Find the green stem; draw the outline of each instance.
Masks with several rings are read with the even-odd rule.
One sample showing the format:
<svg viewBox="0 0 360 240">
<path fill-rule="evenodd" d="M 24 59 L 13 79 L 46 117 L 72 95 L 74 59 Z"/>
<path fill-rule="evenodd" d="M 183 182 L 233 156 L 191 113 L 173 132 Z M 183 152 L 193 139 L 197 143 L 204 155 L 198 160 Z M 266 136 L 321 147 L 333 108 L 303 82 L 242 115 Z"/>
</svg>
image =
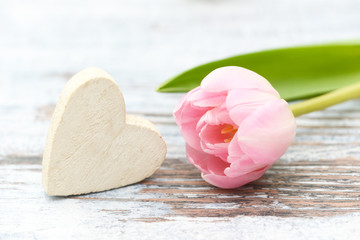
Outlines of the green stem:
<svg viewBox="0 0 360 240">
<path fill-rule="evenodd" d="M 295 117 L 308 113 L 315 111 L 321 110 L 334 105 L 353 99 L 360 98 L 360 82 L 338 89 L 320 96 L 301 102 L 290 105 L 290 107 Z"/>
</svg>

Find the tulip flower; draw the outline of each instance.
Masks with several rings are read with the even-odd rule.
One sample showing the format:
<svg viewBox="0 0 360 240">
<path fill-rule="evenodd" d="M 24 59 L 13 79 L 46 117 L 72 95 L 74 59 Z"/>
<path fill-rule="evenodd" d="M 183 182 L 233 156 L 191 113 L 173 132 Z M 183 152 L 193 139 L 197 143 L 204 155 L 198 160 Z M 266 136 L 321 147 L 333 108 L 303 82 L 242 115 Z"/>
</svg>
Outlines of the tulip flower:
<svg viewBox="0 0 360 240">
<path fill-rule="evenodd" d="M 212 185 L 222 188 L 237 188 L 259 178 L 271 167 L 273 163 L 281 157 L 290 145 L 296 133 L 296 125 L 294 116 L 287 102 L 280 97 L 278 93 L 266 79 L 256 73 L 241 67 L 223 67 L 213 71 L 203 79 L 200 86 L 187 93 L 179 102 L 174 111 L 174 117 L 186 142 L 186 152 L 188 161 L 201 171 L 203 179 Z"/>
<path fill-rule="evenodd" d="M 360 97 L 360 82 L 356 82 L 320 96 L 289 106 L 285 100 L 281 99 L 278 93 L 265 78 L 249 70 L 239 67 L 223 67 L 213 71 L 204 78 L 200 86 L 190 91 L 179 101 L 174 111 L 174 117 L 186 142 L 186 152 L 188 161 L 199 169 L 204 180 L 213 185 L 222 188 L 237 188 L 261 177 L 271 166 L 274 162 L 282 156 L 293 140 L 296 130 L 295 117 Z"/>
</svg>

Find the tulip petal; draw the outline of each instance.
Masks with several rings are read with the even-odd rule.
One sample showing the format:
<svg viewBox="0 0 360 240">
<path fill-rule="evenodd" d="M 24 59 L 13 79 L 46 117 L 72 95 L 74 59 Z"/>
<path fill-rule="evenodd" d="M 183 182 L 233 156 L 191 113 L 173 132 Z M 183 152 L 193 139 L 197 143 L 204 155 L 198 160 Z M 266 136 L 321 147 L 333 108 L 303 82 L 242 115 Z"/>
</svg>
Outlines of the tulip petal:
<svg viewBox="0 0 360 240">
<path fill-rule="evenodd" d="M 197 130 L 199 134 L 201 141 L 201 146 L 204 151 L 210 154 L 213 154 L 221 158 L 225 161 L 227 161 L 228 153 L 228 143 L 225 143 L 225 140 L 233 138 L 233 132 L 226 133 L 222 133 L 222 129 L 229 125 L 234 125 L 233 121 L 231 120 L 227 110 L 224 103 L 220 106 L 212 109 L 206 112 L 200 119 L 197 126 Z"/>
<path fill-rule="evenodd" d="M 206 173 L 210 173 L 214 174 L 225 175 L 223 171 L 231 165 L 227 163 L 226 163 L 219 158 L 213 155 L 205 153 L 206 152 L 199 151 L 193 148 L 187 144 L 186 146 L 186 150 L 187 158 L 189 162 L 197 167 L 201 172 Z"/>
<path fill-rule="evenodd" d="M 180 127 L 180 131 L 185 141 L 192 147 L 198 150 L 202 150 L 200 143 L 200 138 L 197 132 L 196 131 L 196 120 L 195 122 L 181 125 Z"/>
<path fill-rule="evenodd" d="M 265 168 L 258 171 L 251 172 L 237 177 L 230 177 L 226 176 L 202 173 L 201 175 L 204 180 L 209 183 L 220 188 L 231 189 L 237 188 L 255 180 L 259 179 L 268 169 L 269 168 Z"/>
<path fill-rule="evenodd" d="M 207 92 L 204 90 L 200 88 L 199 90 L 192 93 L 194 94 L 189 95 L 187 101 L 191 102 L 194 105 L 192 106 L 203 107 L 215 107 L 220 105 L 225 102 L 226 96 L 226 94 L 222 93 L 223 94 Z"/>
<path fill-rule="evenodd" d="M 183 119 L 183 117 L 182 116 L 184 111 L 189 113 L 187 114 L 190 115 L 191 113 L 188 108 L 191 108 L 191 105 L 189 101 L 187 100 L 190 95 L 200 89 L 200 87 L 197 87 L 185 94 L 176 105 L 173 112 L 174 117 L 177 124 L 178 125 L 180 126 L 182 122 L 186 121 L 188 119 Z M 197 114 L 197 112 L 195 111 L 193 112 Z M 187 108 L 187 112 L 186 110 Z"/>
<path fill-rule="evenodd" d="M 262 163 L 270 165 L 272 164 L 283 155 L 291 143 L 296 133 L 296 126 L 295 119 L 286 101 L 279 99 L 277 100 L 272 100 L 256 111 L 250 116 L 244 120 L 238 130 L 238 139 L 239 145 L 244 153 L 252 159 L 255 163 L 260 164 Z"/>
<path fill-rule="evenodd" d="M 218 175 L 222 175 L 225 176 L 224 170 L 228 168 L 230 165 L 230 164 L 225 162 L 221 159 L 214 157 L 210 157 L 206 160 L 207 162 L 207 168 L 209 172 L 209 173 Z"/>
<path fill-rule="evenodd" d="M 224 171 L 225 175 L 229 176 L 230 177 L 237 177 L 253 171 L 256 171 L 267 166 L 266 164 L 257 164 L 252 161 L 241 149 L 239 145 L 238 138 L 238 133 L 236 133 L 233 139 L 230 143 L 228 149 L 228 151 L 229 155 L 227 161 L 232 164 Z"/>
<path fill-rule="evenodd" d="M 238 132 L 236 132 L 233 138 L 230 142 L 228 146 L 228 153 L 229 155 L 227 160 L 230 164 L 231 163 L 235 161 L 240 161 L 244 159 L 248 159 L 248 158 L 245 154 L 241 149 L 238 142 Z"/>
<path fill-rule="evenodd" d="M 205 91 L 210 92 L 222 92 L 230 90 L 242 88 L 243 89 L 258 89 L 274 94 L 278 94 L 276 91 L 267 80 L 258 74 L 250 70 L 241 67 L 231 66 L 223 67 L 216 69 L 206 76 L 202 81 L 201 86 Z"/>
<path fill-rule="evenodd" d="M 274 99 L 280 99 L 279 95 L 275 95 L 270 93 L 261 91 L 257 89 L 236 89 L 230 91 L 226 99 L 226 108 L 228 109 L 229 113 L 228 113 L 232 120 L 239 126 L 241 125 L 242 121 L 250 115 L 254 111 L 268 102 Z"/>
<path fill-rule="evenodd" d="M 180 129 L 180 131 L 186 142 L 191 146 L 196 149 L 201 150 L 200 141 L 198 131 L 196 131 L 196 127 L 200 118 L 204 115 L 208 108 L 194 108 L 191 103 L 186 99 L 190 96 L 195 92 L 199 91 L 201 88 L 196 88 L 191 91 L 184 96 L 179 102 L 176 107 L 173 114 L 176 122 Z"/>
<path fill-rule="evenodd" d="M 222 127 L 223 129 L 223 125 L 214 125 L 204 124 L 202 128 L 199 133 L 201 150 L 202 149 L 205 153 L 212 154 L 226 161 L 226 160 L 228 156 L 228 146 L 229 144 L 224 142 L 224 141 L 227 137 L 228 138 L 233 136 L 229 134 L 222 134 L 221 131 Z"/>
<path fill-rule="evenodd" d="M 191 147 L 190 145 L 186 144 L 186 150 L 187 160 L 192 164 L 197 167 L 200 171 L 205 173 L 209 173 L 208 169 L 207 168 L 207 164 L 206 162 L 210 155 L 205 153 L 201 151 L 199 151 Z"/>
<path fill-rule="evenodd" d="M 245 160 L 238 161 L 234 161 L 229 167 L 224 170 L 225 175 L 231 177 L 236 177 L 241 176 L 248 173 L 261 170 L 269 166 L 265 164 L 256 164 L 250 159 L 243 159 Z"/>
<path fill-rule="evenodd" d="M 209 110 L 201 117 L 199 121 L 199 125 L 203 125 L 203 123 L 209 124 L 212 125 L 221 125 L 223 124 L 236 125 L 229 115 L 229 112 L 226 106 L 226 105 L 225 101 L 221 106 L 213 108 L 214 109 Z"/>
</svg>

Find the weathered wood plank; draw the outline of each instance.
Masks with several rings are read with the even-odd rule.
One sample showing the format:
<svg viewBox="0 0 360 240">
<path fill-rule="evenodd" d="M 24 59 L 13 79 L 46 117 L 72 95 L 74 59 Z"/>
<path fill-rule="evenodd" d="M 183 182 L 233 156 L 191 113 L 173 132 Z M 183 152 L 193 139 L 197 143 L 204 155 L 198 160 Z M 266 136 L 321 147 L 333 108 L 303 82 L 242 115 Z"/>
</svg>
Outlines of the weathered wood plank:
<svg viewBox="0 0 360 240">
<path fill-rule="evenodd" d="M 232 217 L 242 215 L 278 216 L 285 217 L 298 217 L 329 216 L 360 211 L 360 206 L 358 202 L 360 198 L 360 161 L 355 159 L 333 160 L 328 161 L 324 160 L 316 162 L 303 161 L 290 164 L 278 162 L 260 180 L 235 190 L 227 190 L 215 188 L 202 181 L 197 170 L 182 160 L 176 159 L 167 159 L 162 168 L 151 178 L 141 183 L 144 187 L 141 192 L 155 196 L 159 198 L 142 198 L 141 201 L 150 202 L 160 202 L 168 205 L 173 212 L 166 217 L 181 215 L 195 217 Z M 107 199 L 87 197 L 75 197 L 80 199 L 103 200 Z"/>
<path fill-rule="evenodd" d="M 360 115 L 356 115 L 359 100 L 340 105 L 339 114 L 342 109 L 354 117 L 349 123 L 346 116 L 340 113 L 336 119 L 326 117 L 337 112 L 332 108 L 322 112 L 299 118 L 298 136 L 288 151 L 260 180 L 235 190 L 222 190 L 209 185 L 201 179 L 198 170 L 186 162 L 184 151 L 184 143 L 170 114 L 153 114 L 143 113 L 144 117 L 152 118 L 168 141 L 169 153 L 165 163 L 155 175 L 139 184 L 106 192 L 65 198 L 46 197 L 41 185 L 41 156 L 25 156 L 9 155 L 0 157 L 0 215 L 7 218 L 0 218 L 0 232 L 16 234 L 21 237 L 28 236 L 25 229 L 36 232 L 36 236 L 50 236 L 42 233 L 37 227 L 40 223 L 48 234 L 66 229 L 69 225 L 63 221 L 57 226 L 52 218 L 61 218 L 85 229 L 91 226 L 101 227 L 104 222 L 112 227 L 109 232 L 101 231 L 104 235 L 112 233 L 116 229 L 128 236 L 131 223 L 136 225 L 149 224 L 160 232 L 165 223 L 169 228 L 192 229 L 192 225 L 184 224 L 185 220 L 197 219 L 194 224 L 201 229 L 210 230 L 212 222 L 224 223 L 220 226 L 227 228 L 233 224 L 248 227 L 243 221 L 247 217 L 256 217 L 257 221 L 267 221 L 268 217 L 277 217 L 289 219 L 287 223 L 303 225 L 317 224 L 325 232 L 326 223 L 340 221 L 344 228 L 349 227 L 346 223 L 358 221 L 357 214 L 339 220 L 338 215 L 360 213 L 360 163 L 358 142 L 360 135 L 353 134 L 360 130 L 356 123 L 360 120 Z M 69 236 L 87 236 L 89 234 L 74 228 Z M 276 218 L 271 220 L 272 226 L 281 227 Z M 74 220 L 73 211 L 83 217 Z M 119 223 L 111 226 L 110 219 Z M 301 233 L 306 236 L 305 229 L 310 230 L 307 226 Z M 303 219 L 298 223 L 294 218 Z M 168 236 L 174 232 L 166 231 Z M 326 126 L 319 129 L 315 126 Z M 46 120 L 52 114 L 47 114 Z M 142 236 L 138 233 L 133 236 Z M 201 228 L 197 223 L 202 223 Z M 11 235 L 1 234 L 6 237 Z M 52 111 L 50 106 L 48 112 Z"/>
<path fill-rule="evenodd" d="M 72 197 L 76 199 L 95 201 L 119 201 L 131 202 L 135 205 L 140 202 L 164 204 L 170 212 L 166 214 L 154 215 L 154 221 L 158 222 L 164 219 L 177 216 L 196 217 L 233 217 L 242 215 L 257 216 L 300 217 L 331 216 L 349 213 L 360 212 L 360 159 L 353 156 L 351 154 L 338 158 L 325 153 L 326 157 L 313 160 L 303 159 L 297 159 L 290 161 L 285 157 L 280 160 L 259 180 L 236 190 L 224 190 L 213 187 L 202 180 L 198 170 L 186 162 L 183 153 L 181 158 L 171 156 L 176 154 L 170 151 L 164 164 L 151 178 L 144 181 L 139 185 L 140 190 L 135 198 L 131 195 L 127 197 L 115 197 L 111 194 L 105 193 L 102 197 L 90 195 Z M 349 134 L 359 130 L 360 115 L 354 114 L 349 123 L 347 117 L 341 116 L 329 118 L 325 115 L 331 114 L 334 110 L 330 109 L 323 112 L 324 117 L 304 116 L 298 120 L 304 124 L 298 127 L 298 132 L 307 133 L 296 139 L 287 153 L 290 157 L 296 153 L 293 148 L 298 146 L 315 148 L 322 154 L 324 149 L 330 146 L 336 149 L 340 146 L 351 149 L 355 145 L 359 151 L 359 135 Z M 26 157 L 7 156 L 0 159 L 0 166 L 6 169 L 20 168 L 16 171 L 36 171 L 40 174 L 41 157 Z M 152 119 L 159 127 L 167 129 L 164 135 L 165 139 L 173 135 L 177 140 L 181 139 L 179 132 L 171 133 L 168 128 L 177 128 L 170 114 L 149 114 L 145 113 L 141 114 Z M 169 145 L 169 149 L 177 149 L 183 152 L 183 141 L 172 141 Z M 10 189 L 18 185 L 19 181 L 9 182 L 3 179 L 3 185 Z M 339 138 L 335 132 L 344 127 L 352 128 L 351 132 L 342 133 Z M 319 126 L 324 126 L 319 130 L 306 132 L 309 126 Z M 353 101 L 342 106 L 352 108 L 360 101 Z M 49 106 L 46 111 L 49 119 L 54 108 Z M 350 136 L 354 137 L 355 142 L 349 142 Z M 319 142 L 311 141 L 315 137 L 319 138 Z M 346 110 L 352 114 L 355 110 Z M 331 141 L 325 140 L 331 136 Z M 114 213 L 119 211 L 115 208 Z M 106 210 L 111 213 L 111 209 Z"/>
</svg>

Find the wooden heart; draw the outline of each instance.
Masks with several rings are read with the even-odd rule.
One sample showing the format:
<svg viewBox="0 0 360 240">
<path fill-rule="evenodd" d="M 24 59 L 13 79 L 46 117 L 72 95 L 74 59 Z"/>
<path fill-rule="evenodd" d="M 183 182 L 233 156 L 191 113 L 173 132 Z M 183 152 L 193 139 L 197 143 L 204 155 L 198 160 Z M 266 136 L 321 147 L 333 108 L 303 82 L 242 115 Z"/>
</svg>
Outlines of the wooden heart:
<svg viewBox="0 0 360 240">
<path fill-rule="evenodd" d="M 47 194 L 60 196 L 73 195 L 102 191 L 120 187 L 138 182 L 152 175 L 161 165 L 165 158 L 166 152 L 166 145 L 160 134 L 156 129 L 153 124 L 146 120 L 135 116 L 126 115 L 124 99 L 118 86 L 109 74 L 98 68 L 89 68 L 80 72 L 70 79 L 62 92 L 51 121 L 43 156 L 42 181 Z"/>
</svg>

